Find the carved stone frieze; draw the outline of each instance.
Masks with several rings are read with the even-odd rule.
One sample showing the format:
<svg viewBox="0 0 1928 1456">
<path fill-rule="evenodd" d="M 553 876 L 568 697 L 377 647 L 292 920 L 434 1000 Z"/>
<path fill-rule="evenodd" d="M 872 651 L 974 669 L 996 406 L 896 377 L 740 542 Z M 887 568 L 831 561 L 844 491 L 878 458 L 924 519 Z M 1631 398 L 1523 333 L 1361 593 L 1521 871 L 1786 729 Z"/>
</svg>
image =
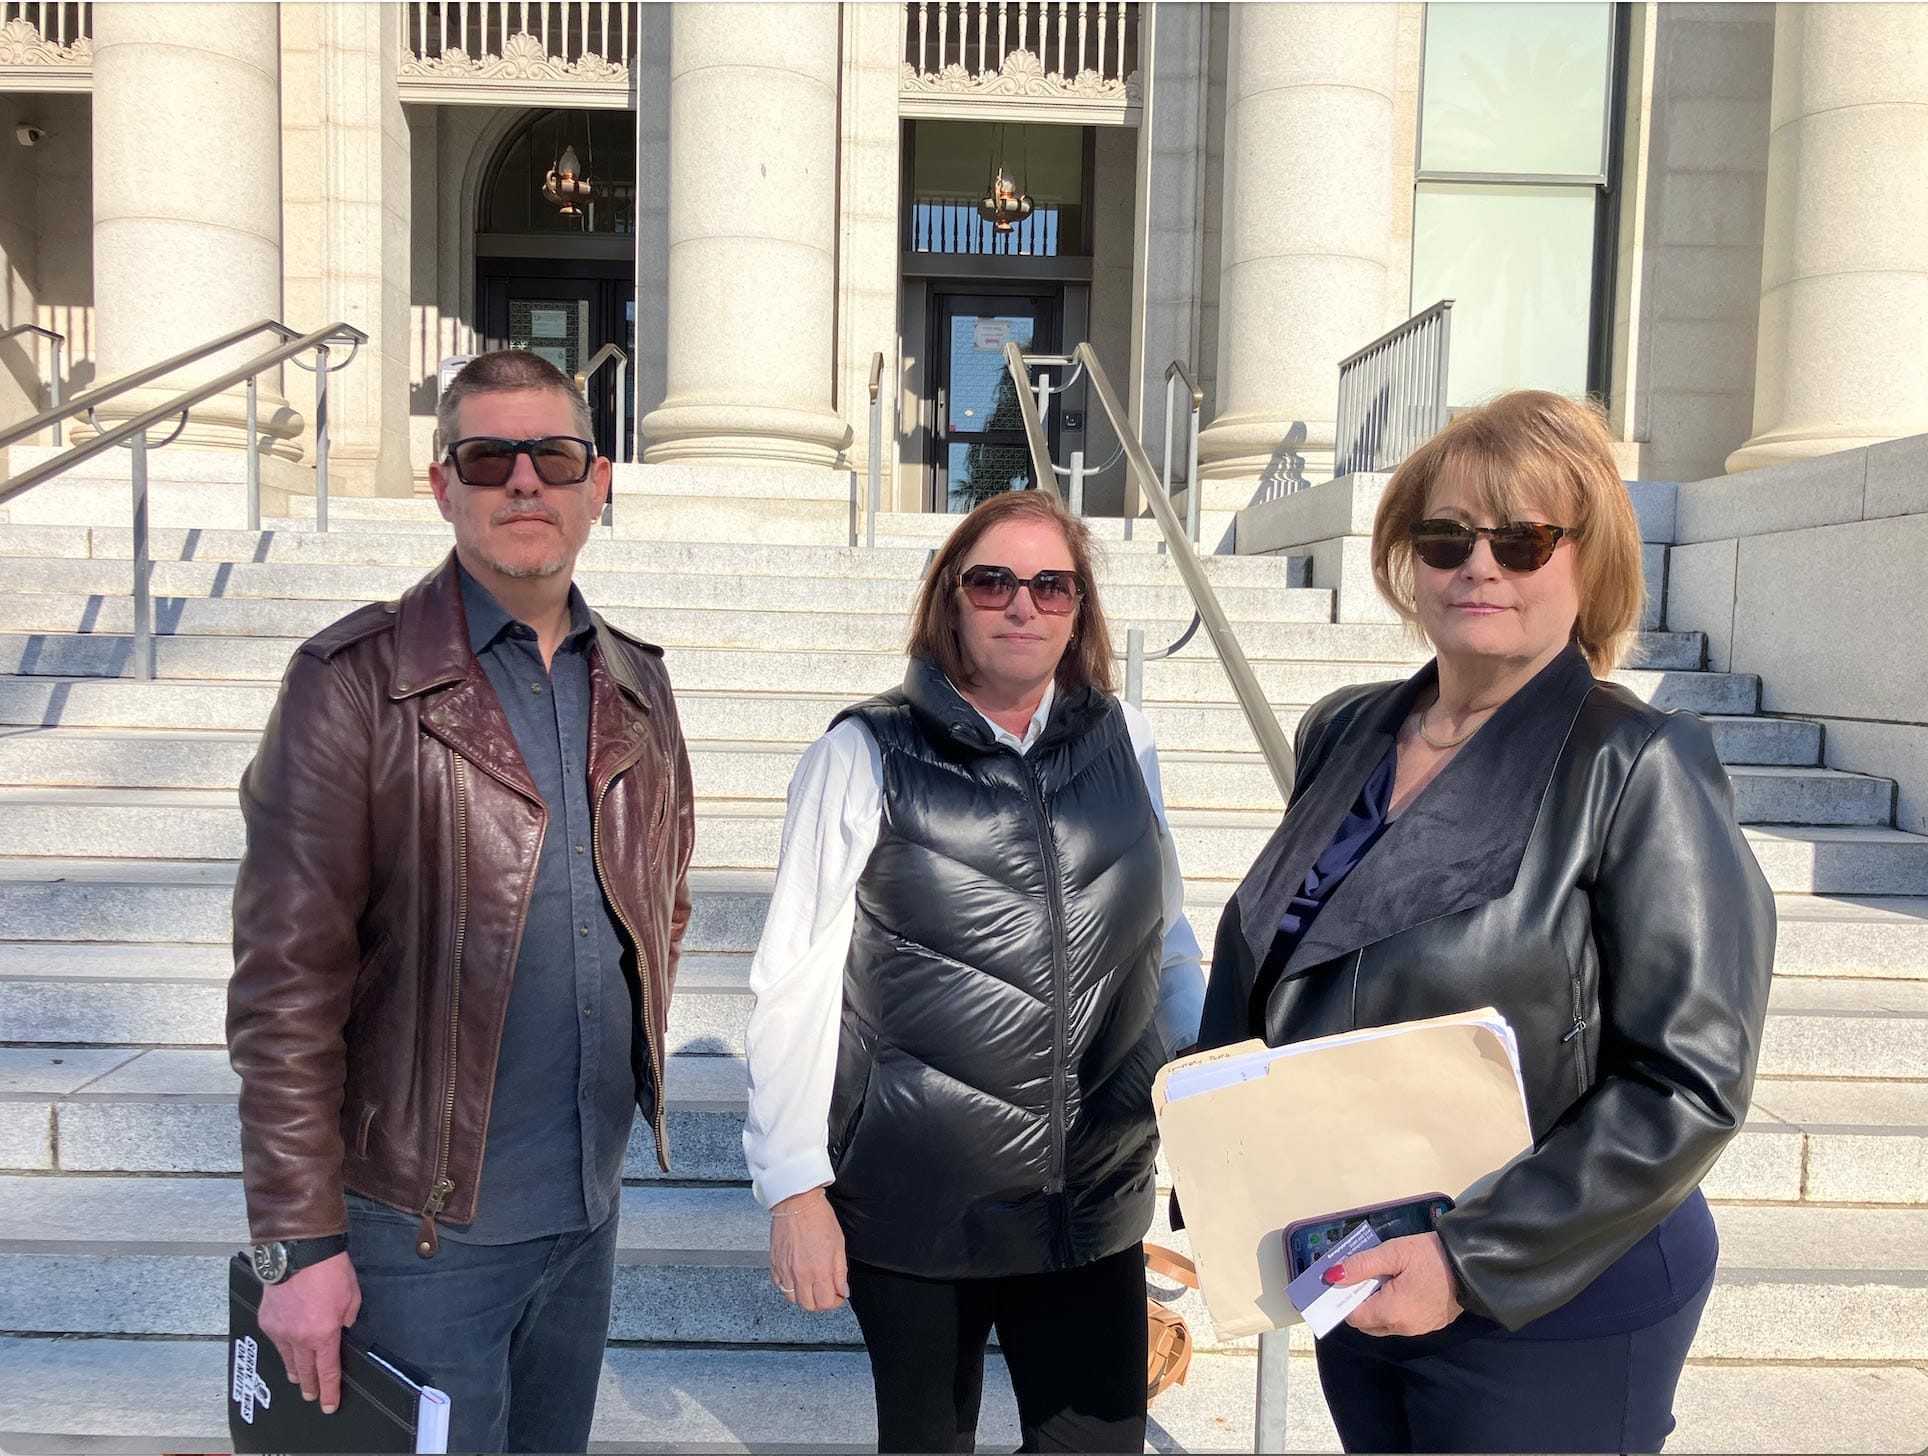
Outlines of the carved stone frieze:
<svg viewBox="0 0 1928 1456">
<path fill-rule="evenodd" d="M 56 44 L 43 37 L 38 29 L 24 17 L 17 16 L 0 26 L 0 66 L 48 67 L 91 69 L 93 62 L 91 39 L 83 36 L 64 46 Z"/>
<path fill-rule="evenodd" d="M 973 73 L 957 62 L 934 73 L 921 71 L 911 62 L 901 63 L 901 93 L 908 96 L 969 97 L 1019 97 L 1083 103 L 1108 103 L 1136 109 L 1141 101 L 1139 76 L 1136 72 L 1122 79 L 1106 77 L 1090 68 L 1070 77 L 1046 70 L 1040 56 L 1018 50 L 1005 55 L 997 72 Z"/>
<path fill-rule="evenodd" d="M 400 76 L 442 80 L 488 82 L 518 81 L 606 86 L 627 86 L 629 66 L 590 52 L 573 61 L 550 54 L 542 40 L 526 33 L 509 37 L 500 56 L 471 57 L 459 48 L 451 48 L 434 57 L 418 56 L 405 48 L 399 67 Z"/>
</svg>

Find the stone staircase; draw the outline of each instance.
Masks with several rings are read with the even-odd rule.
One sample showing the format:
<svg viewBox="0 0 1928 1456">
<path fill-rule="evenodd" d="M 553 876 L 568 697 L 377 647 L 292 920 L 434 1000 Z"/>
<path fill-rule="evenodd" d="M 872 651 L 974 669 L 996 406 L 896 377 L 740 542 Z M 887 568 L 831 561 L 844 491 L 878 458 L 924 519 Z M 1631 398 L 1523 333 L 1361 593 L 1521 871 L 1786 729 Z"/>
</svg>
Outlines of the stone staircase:
<svg viewBox="0 0 1928 1456">
<path fill-rule="evenodd" d="M 0 1319 L 0 1449 L 212 1449 L 222 1445 L 223 1261 L 244 1237 L 232 1076 L 221 1048 L 231 883 L 242 832 L 234 791 L 294 643 L 363 601 L 395 595 L 444 556 L 447 530 L 416 501 L 337 520 L 331 533 L 159 530 L 154 541 L 159 680 L 130 678 L 129 531 L 0 524 Z M 1760 717 L 1755 678 L 1705 672 L 1698 635 L 1649 633 L 1625 682 L 1646 699 L 1707 714 L 1781 914 L 1777 974 L 1754 1114 L 1708 1184 L 1723 1238 L 1722 1273 L 1682 1388 L 1676 1450 L 1917 1450 L 1928 1437 L 1928 841 L 1892 828 L 1893 784 L 1821 768 L 1819 725 Z M 773 1293 L 764 1268 L 768 1224 L 748 1194 L 740 1151 L 748 964 L 765 910 L 788 775 L 799 751 L 846 701 L 899 680 L 906 607 L 944 518 L 883 517 L 879 549 L 656 543 L 598 533 L 579 564 L 585 595 L 615 621 L 667 647 L 700 797 L 693 916 L 671 1021 L 669 1178 L 635 1146 L 596 1444 L 631 1449 L 843 1448 L 872 1441 L 867 1371 L 850 1316 L 804 1316 Z M 1208 949 L 1225 899 L 1276 822 L 1280 804 L 1203 638 L 1144 674 L 1193 921 Z M 1331 593 L 1293 588 L 1283 559 L 1216 557 L 1207 568 L 1285 728 L 1331 687 L 1407 674 L 1424 656 L 1400 628 L 1333 623 Z M 1189 1382 L 1153 1407 L 1156 1449 L 1253 1449 L 1253 1344 L 1217 1342 L 1195 1295 L 1181 1301 L 1206 1345 Z M 1103 590 L 1116 633 L 1141 625 L 1154 647 L 1183 629 L 1192 606 L 1148 525 L 1128 544 L 1110 522 Z M 1294 1338 L 1289 1394 L 1291 1448 L 1337 1449 L 1304 1341 Z M 1015 1411 L 995 1370 L 981 1435 L 987 1450 L 1016 1444 Z"/>
</svg>

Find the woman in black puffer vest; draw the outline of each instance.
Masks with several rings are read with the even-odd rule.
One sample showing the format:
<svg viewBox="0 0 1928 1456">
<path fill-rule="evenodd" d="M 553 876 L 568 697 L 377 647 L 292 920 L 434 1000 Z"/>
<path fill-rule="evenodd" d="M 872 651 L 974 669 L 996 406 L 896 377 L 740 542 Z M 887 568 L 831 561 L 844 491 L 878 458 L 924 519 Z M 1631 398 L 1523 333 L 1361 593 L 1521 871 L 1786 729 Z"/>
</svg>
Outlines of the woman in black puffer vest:
<svg viewBox="0 0 1928 1456">
<path fill-rule="evenodd" d="M 1040 492 L 995 496 L 964 519 L 926 574 L 903 686 L 845 710 L 805 755 L 792 781 L 776 888 L 751 978 L 757 998 L 748 1038 L 752 1098 L 744 1142 L 759 1199 L 772 1211 L 772 1278 L 802 1309 L 831 1310 L 849 1298 L 871 1353 L 882 1450 L 973 1449 L 987 1340 L 995 1327 L 1017 1394 L 1025 1449 L 1139 1450 L 1144 1437 L 1146 1348 L 1141 1241 L 1152 1217 L 1156 1142 L 1149 1087 L 1162 1062 L 1194 1039 L 1203 988 L 1145 716 L 1111 696 L 1111 653 L 1083 524 Z"/>
</svg>

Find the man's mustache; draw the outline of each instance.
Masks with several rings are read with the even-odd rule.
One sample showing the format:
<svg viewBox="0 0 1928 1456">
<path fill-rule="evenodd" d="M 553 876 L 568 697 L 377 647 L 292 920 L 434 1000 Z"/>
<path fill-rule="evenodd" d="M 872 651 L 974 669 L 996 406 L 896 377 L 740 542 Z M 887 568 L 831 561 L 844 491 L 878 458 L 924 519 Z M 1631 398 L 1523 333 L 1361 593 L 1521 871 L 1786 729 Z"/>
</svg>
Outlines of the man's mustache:
<svg viewBox="0 0 1928 1456">
<path fill-rule="evenodd" d="M 506 504 L 492 515 L 490 523 L 498 525 L 525 518 L 534 517 L 553 525 L 560 525 L 559 514 L 535 499 Z"/>
</svg>

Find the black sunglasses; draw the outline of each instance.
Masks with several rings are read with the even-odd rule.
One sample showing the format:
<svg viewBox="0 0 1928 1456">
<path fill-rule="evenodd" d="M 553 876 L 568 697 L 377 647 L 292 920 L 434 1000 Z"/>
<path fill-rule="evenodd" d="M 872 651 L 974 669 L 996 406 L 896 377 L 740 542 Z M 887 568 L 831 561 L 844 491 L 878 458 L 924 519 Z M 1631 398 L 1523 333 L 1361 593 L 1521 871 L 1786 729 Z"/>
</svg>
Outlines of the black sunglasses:
<svg viewBox="0 0 1928 1456">
<path fill-rule="evenodd" d="M 1534 572 L 1548 564 L 1561 538 L 1573 534 L 1571 528 L 1528 522 L 1511 522 L 1495 527 L 1472 527 L 1454 520 L 1434 518 L 1417 521 L 1409 528 L 1414 552 L 1427 566 L 1441 570 L 1455 570 L 1469 559 L 1478 537 L 1489 537 L 1493 557 L 1501 568 L 1515 572 Z"/>
<path fill-rule="evenodd" d="M 1002 610 L 1010 605 L 1020 587 L 1028 588 L 1034 605 L 1041 614 L 1066 615 L 1074 610 L 1083 593 L 1083 587 L 1076 572 L 1067 570 L 1044 570 L 1022 579 L 1009 566 L 977 565 L 964 570 L 960 578 L 962 589 L 973 607 L 986 610 Z"/>
<path fill-rule="evenodd" d="M 554 435 L 517 440 L 490 436 L 468 436 L 451 444 L 447 452 L 458 479 L 467 486 L 504 487 L 513 475 L 517 456 L 527 454 L 537 476 L 545 486 L 577 485 L 587 480 L 595 454 L 593 440 L 565 435 Z"/>
</svg>

